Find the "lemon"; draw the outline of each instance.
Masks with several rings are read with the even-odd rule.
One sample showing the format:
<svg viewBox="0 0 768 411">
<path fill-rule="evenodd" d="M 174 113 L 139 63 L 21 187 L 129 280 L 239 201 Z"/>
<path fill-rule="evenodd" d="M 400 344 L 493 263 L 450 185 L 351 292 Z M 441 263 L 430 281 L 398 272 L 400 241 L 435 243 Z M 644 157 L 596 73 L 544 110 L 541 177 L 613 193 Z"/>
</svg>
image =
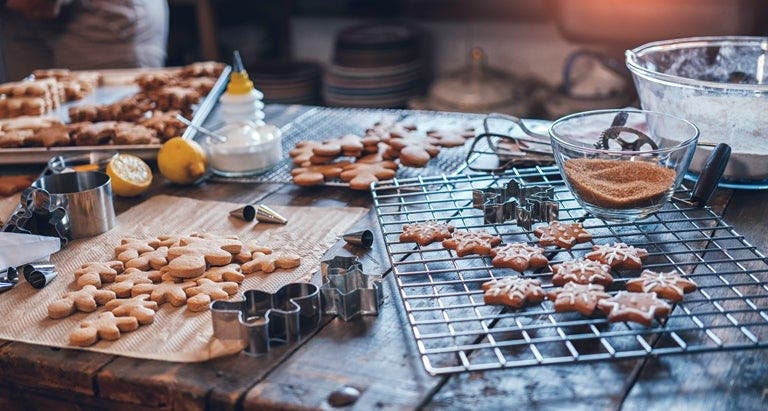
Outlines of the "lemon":
<svg viewBox="0 0 768 411">
<path fill-rule="evenodd" d="M 172 182 L 179 184 L 190 184 L 195 182 L 201 178 L 205 173 L 207 166 L 207 158 L 205 153 L 201 146 L 192 140 L 184 139 L 180 137 L 175 137 L 163 144 L 158 153 L 157 160 L 159 169 L 163 176 Z"/>
<path fill-rule="evenodd" d="M 148 190 L 153 178 L 150 167 L 142 160 L 136 156 L 125 154 L 118 154 L 109 161 L 105 172 L 110 176 L 111 180 L 112 191 L 117 195 L 125 197 L 133 197 L 142 194 Z"/>
</svg>

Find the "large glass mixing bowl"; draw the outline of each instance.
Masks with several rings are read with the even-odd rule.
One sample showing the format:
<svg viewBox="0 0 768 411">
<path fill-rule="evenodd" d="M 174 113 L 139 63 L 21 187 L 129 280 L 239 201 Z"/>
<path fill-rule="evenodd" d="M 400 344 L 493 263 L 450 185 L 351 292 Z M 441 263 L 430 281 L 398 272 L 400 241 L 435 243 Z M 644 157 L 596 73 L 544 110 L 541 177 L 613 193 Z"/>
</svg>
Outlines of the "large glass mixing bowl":
<svg viewBox="0 0 768 411">
<path fill-rule="evenodd" d="M 726 143 L 732 147 L 731 158 L 723 177 L 726 183 L 741 188 L 768 188 L 768 37 L 736 37 L 703 37 L 679 39 L 649 43 L 626 52 L 626 63 L 633 76 L 643 109 L 684 117 L 698 126 L 701 132 L 700 143 Z M 694 174 L 700 173 L 711 148 L 701 145 L 696 151 L 690 167 Z"/>
</svg>

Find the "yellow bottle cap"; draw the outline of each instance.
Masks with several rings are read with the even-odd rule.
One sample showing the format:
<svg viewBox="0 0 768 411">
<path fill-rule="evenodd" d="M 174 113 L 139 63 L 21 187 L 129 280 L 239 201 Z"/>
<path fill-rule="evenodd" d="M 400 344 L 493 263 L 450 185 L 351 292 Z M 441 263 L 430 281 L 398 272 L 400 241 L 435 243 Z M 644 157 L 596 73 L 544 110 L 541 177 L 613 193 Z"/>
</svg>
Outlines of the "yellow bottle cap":
<svg viewBox="0 0 768 411">
<path fill-rule="evenodd" d="M 237 95 L 247 94 L 251 93 L 254 89 L 253 83 L 249 78 L 247 72 L 243 71 L 231 73 L 229 81 L 227 88 L 227 93 Z"/>
</svg>

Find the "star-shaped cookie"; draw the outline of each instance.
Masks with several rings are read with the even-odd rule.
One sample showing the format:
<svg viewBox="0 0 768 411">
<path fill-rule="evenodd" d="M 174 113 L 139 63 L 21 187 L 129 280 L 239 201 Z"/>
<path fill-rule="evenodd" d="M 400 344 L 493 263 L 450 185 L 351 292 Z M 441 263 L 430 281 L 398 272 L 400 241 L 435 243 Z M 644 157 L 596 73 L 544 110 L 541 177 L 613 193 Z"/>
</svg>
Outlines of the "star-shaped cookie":
<svg viewBox="0 0 768 411">
<path fill-rule="evenodd" d="M 594 245 L 593 250 L 585 255 L 586 258 L 595 261 L 599 261 L 610 266 L 615 269 L 638 270 L 642 267 L 642 260 L 648 256 L 647 250 L 642 248 L 637 248 L 622 242 L 617 242 L 613 244 Z"/>
<path fill-rule="evenodd" d="M 493 256 L 492 263 L 493 267 L 510 268 L 516 271 L 521 272 L 529 268 L 540 268 L 544 267 L 548 264 L 548 260 L 543 254 L 544 250 L 539 247 L 530 245 L 523 243 L 513 243 L 493 248 L 490 255 Z"/>
<path fill-rule="evenodd" d="M 610 298 L 610 295 L 604 291 L 604 286 L 596 284 L 579 284 L 570 282 L 565 284 L 562 288 L 557 288 L 550 290 L 547 294 L 548 299 L 554 302 L 555 311 L 562 312 L 576 311 L 585 316 L 590 316 L 596 308 L 599 301 L 603 299 Z"/>
<path fill-rule="evenodd" d="M 544 299 L 545 295 L 539 280 L 516 277 L 506 277 L 499 280 L 494 280 L 483 283 L 481 287 L 484 291 L 484 300 L 485 304 L 494 305 L 505 305 L 516 308 L 521 307 L 526 304 L 531 304 L 540 302 Z"/>
<path fill-rule="evenodd" d="M 649 270 L 644 270 L 638 278 L 627 281 L 626 286 L 628 291 L 645 293 L 654 292 L 663 298 L 676 302 L 681 301 L 685 294 L 697 290 L 697 284 L 691 280 L 683 277 L 676 273 L 672 272 L 656 272 Z"/>
<path fill-rule="evenodd" d="M 660 318 L 668 316 L 673 308 L 664 301 L 657 298 L 657 293 L 646 293 L 619 292 L 616 296 L 598 301 L 598 308 L 607 314 L 609 322 L 618 322 L 622 321 L 635 322 L 643 325 L 647 327 L 651 326 L 653 318 Z"/>
<path fill-rule="evenodd" d="M 584 229 L 581 223 L 573 223 L 565 224 L 558 221 L 552 221 L 549 225 L 536 228 L 533 233 L 539 240 L 539 244 L 543 246 L 549 246 L 554 245 L 566 249 L 571 249 L 575 244 L 580 243 L 588 242 L 592 239 L 592 235 Z"/>
<path fill-rule="evenodd" d="M 467 231 L 455 231 L 450 238 L 443 240 L 442 244 L 444 248 L 455 250 L 457 255 L 461 257 L 472 254 L 486 255 L 490 255 L 491 249 L 501 243 L 501 238 L 490 234 L 484 231 L 473 232 Z"/>
<path fill-rule="evenodd" d="M 609 285 L 613 282 L 613 278 L 610 272 L 610 266 L 594 261 L 583 259 L 577 259 L 563 262 L 552 266 L 553 275 L 552 280 L 553 285 L 561 286 L 569 282 L 574 282 L 580 284 L 594 284 Z"/>
<path fill-rule="evenodd" d="M 404 225 L 403 230 L 399 238 L 401 242 L 415 242 L 421 246 L 425 246 L 434 242 L 442 241 L 451 237 L 455 227 L 449 224 L 431 220 L 429 221 L 421 222 Z"/>
</svg>

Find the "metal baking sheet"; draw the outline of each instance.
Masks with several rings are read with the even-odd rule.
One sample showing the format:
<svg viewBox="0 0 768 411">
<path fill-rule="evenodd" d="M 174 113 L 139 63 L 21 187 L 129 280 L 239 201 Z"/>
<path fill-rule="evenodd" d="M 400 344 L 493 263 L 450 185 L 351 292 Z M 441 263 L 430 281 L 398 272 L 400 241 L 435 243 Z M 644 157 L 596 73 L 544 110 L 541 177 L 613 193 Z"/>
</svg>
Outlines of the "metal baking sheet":
<svg viewBox="0 0 768 411">
<path fill-rule="evenodd" d="M 92 146 L 37 147 L 17 148 L 0 148 L 0 165 L 27 164 L 41 164 L 45 163 L 54 156 L 64 156 L 95 152 L 117 152 L 134 155 L 145 160 L 151 160 L 155 159 L 161 144 L 145 144 L 143 145 L 114 145 Z M 68 109 L 70 107 L 88 104 L 108 104 L 137 93 L 140 89 L 134 85 L 114 85 L 110 86 L 101 86 L 81 100 L 65 104 L 50 114 L 59 117 L 63 122 L 69 122 Z M 210 93 L 205 97 L 195 110 L 192 123 L 196 125 L 201 125 L 212 111 L 225 87 L 231 70 L 230 66 L 226 66 Z M 197 131 L 188 127 L 182 137 L 187 138 L 193 138 Z"/>
</svg>

